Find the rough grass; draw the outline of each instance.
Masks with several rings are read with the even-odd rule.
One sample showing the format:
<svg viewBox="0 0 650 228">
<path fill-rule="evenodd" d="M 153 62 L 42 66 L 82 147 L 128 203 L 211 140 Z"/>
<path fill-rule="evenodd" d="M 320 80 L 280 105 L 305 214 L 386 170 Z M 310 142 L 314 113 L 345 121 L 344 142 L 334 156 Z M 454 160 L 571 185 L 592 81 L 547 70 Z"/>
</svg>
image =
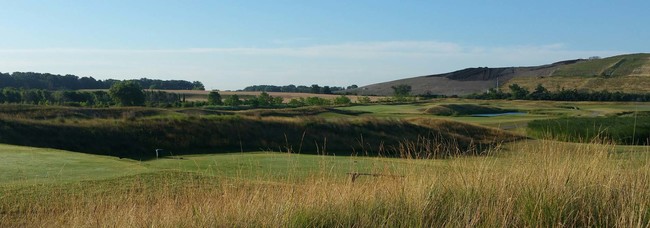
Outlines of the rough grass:
<svg viewBox="0 0 650 228">
<path fill-rule="evenodd" d="M 488 157 L 461 157 L 442 161 L 420 160 L 401 160 L 390 167 L 377 167 L 369 171 L 379 176 L 361 176 L 353 182 L 345 174 L 348 170 L 332 169 L 326 159 L 320 165 L 320 170 L 300 179 L 287 178 L 281 179 L 261 175 L 254 179 L 241 179 L 236 176 L 220 176 L 201 171 L 189 172 L 173 170 L 135 175 L 114 179 L 63 184 L 32 184 L 0 187 L 0 227 L 28 226 L 32 227 L 51 226 L 82 227 L 97 226 L 130 227 L 134 226 L 191 227 L 434 227 L 454 226 L 511 227 L 588 226 L 644 227 L 650 225 L 650 164 L 647 156 L 637 156 L 633 161 L 618 157 L 613 146 L 594 144 L 569 144 L 547 141 L 537 141 L 510 145 Z M 299 175 L 289 169 L 284 176 Z"/>
<path fill-rule="evenodd" d="M 650 88 L 650 84 L 649 75 L 643 76 L 624 76 L 612 78 L 592 77 L 571 76 L 561 77 L 528 78 L 524 77 L 514 78 L 501 86 L 501 91 L 509 91 L 508 87 L 512 84 L 517 84 L 532 91 L 538 84 L 542 84 L 546 88 L 551 91 L 557 91 L 563 89 L 574 89 L 590 91 L 601 91 L 606 90 L 610 92 L 641 93 L 647 93 L 649 92 L 647 88 Z"/>
<path fill-rule="evenodd" d="M 650 86 L 650 54 L 631 54 L 581 62 L 573 64 L 565 65 L 553 72 L 552 76 L 540 77 L 516 77 L 508 81 L 501 86 L 502 91 L 509 91 L 508 85 L 517 84 L 532 91 L 539 83 L 551 91 L 557 91 L 561 89 L 575 89 L 593 91 L 601 91 L 606 90 L 612 92 L 641 93 L 647 93 Z"/>
</svg>

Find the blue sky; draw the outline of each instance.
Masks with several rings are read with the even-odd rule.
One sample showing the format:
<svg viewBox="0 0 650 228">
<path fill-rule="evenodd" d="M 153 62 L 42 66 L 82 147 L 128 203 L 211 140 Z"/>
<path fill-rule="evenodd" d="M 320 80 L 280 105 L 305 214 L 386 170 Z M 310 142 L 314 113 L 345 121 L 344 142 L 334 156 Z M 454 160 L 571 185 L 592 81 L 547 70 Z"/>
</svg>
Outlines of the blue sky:
<svg viewBox="0 0 650 228">
<path fill-rule="evenodd" d="M 469 67 L 538 65 L 568 59 L 642 52 L 649 52 L 650 31 L 646 26 L 650 19 L 650 1 L 376 1 L 92 1 L 0 1 L 0 72 L 28 71 L 122 79 L 146 77 L 150 78 L 196 80 L 202 81 L 209 89 L 238 89 L 255 84 L 313 84 L 345 86 L 352 84 L 363 85 L 414 76 L 446 72 Z"/>
</svg>

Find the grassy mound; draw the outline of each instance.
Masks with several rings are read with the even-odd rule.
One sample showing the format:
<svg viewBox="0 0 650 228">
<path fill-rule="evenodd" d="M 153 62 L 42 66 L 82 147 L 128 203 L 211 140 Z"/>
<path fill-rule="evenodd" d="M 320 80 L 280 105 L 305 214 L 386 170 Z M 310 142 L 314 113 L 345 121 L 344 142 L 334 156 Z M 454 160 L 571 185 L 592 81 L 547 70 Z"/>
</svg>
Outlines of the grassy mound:
<svg viewBox="0 0 650 228">
<path fill-rule="evenodd" d="M 12 119 L 16 118 L 25 119 L 43 120 L 56 119 L 115 119 L 126 118 L 147 117 L 159 115 L 167 115 L 174 112 L 169 110 L 152 108 L 136 107 L 123 107 L 101 108 L 87 108 L 56 106 L 45 106 L 23 105 L 5 104 L 0 106 L 0 118 L 5 119 Z"/>
<path fill-rule="evenodd" d="M 467 132 L 439 127 L 442 123 L 419 124 L 407 121 L 366 118 L 362 119 L 329 121 L 318 117 L 298 118 L 291 118 L 231 115 L 214 115 L 204 116 L 182 115 L 175 111 L 173 115 L 152 116 L 144 118 L 49 120 L 21 118 L 0 119 L 0 143 L 62 149 L 80 152 L 138 159 L 148 159 L 155 156 L 155 149 L 164 149 L 169 154 L 177 155 L 182 154 L 257 151 L 277 151 L 322 154 L 361 154 L 391 156 L 426 157 L 443 157 L 459 154 L 477 154 L 495 143 L 512 140 L 517 137 L 508 133 L 499 133 L 469 124 L 466 129 L 477 129 Z M 437 149 L 422 153 L 419 149 L 416 154 L 411 147 L 428 147 L 435 145 Z M 454 122 L 452 125 L 468 125 Z"/>
<path fill-rule="evenodd" d="M 494 114 L 512 112 L 517 111 L 515 110 L 503 109 L 495 107 L 481 105 L 469 104 L 442 104 L 425 109 L 424 113 L 442 116 L 461 116 L 479 114 Z"/>
</svg>

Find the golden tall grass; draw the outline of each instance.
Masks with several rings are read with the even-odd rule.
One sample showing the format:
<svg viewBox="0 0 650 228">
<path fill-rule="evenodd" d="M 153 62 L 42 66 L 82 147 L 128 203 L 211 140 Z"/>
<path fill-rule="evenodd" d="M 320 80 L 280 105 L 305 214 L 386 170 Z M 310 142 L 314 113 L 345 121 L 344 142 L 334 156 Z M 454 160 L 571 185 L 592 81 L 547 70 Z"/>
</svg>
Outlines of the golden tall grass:
<svg viewBox="0 0 650 228">
<path fill-rule="evenodd" d="M 279 227 L 405 227 L 478 226 L 489 227 L 608 226 L 633 227 L 650 225 L 650 164 L 645 156 L 623 158 L 614 155 L 614 146 L 598 144 L 570 144 L 551 141 L 529 141 L 507 145 L 482 157 L 459 157 L 442 160 L 403 160 L 374 158 L 385 162 L 375 168 L 370 175 L 361 175 L 353 182 L 346 173 L 354 170 L 333 170 L 324 159 L 321 170 L 304 178 L 298 173 L 289 172 L 284 178 L 259 177 L 252 179 L 212 176 L 205 172 L 192 173 L 173 171 L 157 174 L 137 175 L 116 180 L 85 182 L 69 185 L 32 185 L 5 190 L 0 198 L 0 226 L 58 227 L 62 226 L 83 227 Z"/>
</svg>

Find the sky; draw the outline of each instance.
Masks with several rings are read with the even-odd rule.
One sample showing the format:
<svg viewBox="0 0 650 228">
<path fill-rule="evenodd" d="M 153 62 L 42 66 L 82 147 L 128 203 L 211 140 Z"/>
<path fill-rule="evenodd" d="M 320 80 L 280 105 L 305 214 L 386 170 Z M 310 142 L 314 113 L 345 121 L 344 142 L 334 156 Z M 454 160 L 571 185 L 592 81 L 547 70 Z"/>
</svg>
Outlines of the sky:
<svg viewBox="0 0 650 228">
<path fill-rule="evenodd" d="M 649 52 L 650 30 L 646 27 L 650 19 L 650 0 L 590 1 L 581 0 L 567 1 L 554 0 L 540 1 L 519 0 L 393 1 L 315 1 L 307 0 L 239 1 L 103 0 L 62 1 L 0 0 L 0 72 L 34 72 L 91 76 L 97 79 L 132 79 L 136 78 L 175 79 L 203 82 L 207 89 L 236 90 L 251 85 L 309 85 L 314 84 L 335 86 L 364 85 L 410 77 L 448 72 L 471 67 L 531 66 L 571 59 L 632 53 Z"/>
</svg>

